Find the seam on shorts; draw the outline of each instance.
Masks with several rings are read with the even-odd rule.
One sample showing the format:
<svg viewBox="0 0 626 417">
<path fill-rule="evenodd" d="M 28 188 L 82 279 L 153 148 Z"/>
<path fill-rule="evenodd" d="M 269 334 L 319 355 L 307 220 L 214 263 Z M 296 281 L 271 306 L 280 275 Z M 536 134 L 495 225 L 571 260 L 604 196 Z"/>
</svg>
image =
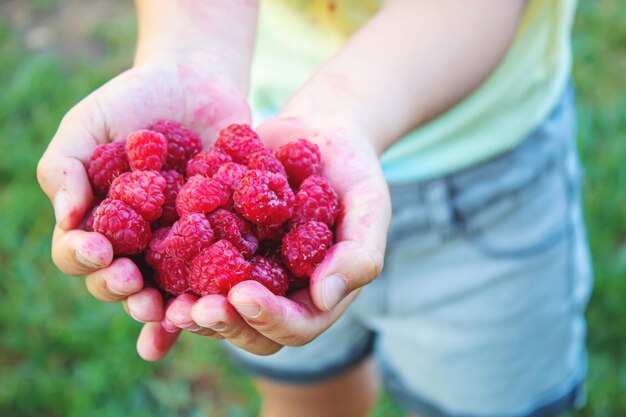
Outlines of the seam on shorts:
<svg viewBox="0 0 626 417">
<path fill-rule="evenodd" d="M 488 256 L 499 258 L 522 258 L 531 257 L 551 249 L 564 239 L 573 235 L 574 226 L 570 218 L 575 196 L 573 190 L 574 173 L 570 173 L 567 165 L 572 149 L 566 149 L 557 157 L 551 158 L 550 163 L 543 166 L 534 177 L 526 186 L 508 193 L 506 197 L 530 192 L 533 184 L 538 184 L 540 179 L 553 168 L 558 170 L 556 174 L 561 176 L 566 201 L 562 220 L 557 223 L 546 233 L 535 241 L 527 244 L 520 248 L 502 248 L 491 245 L 482 239 L 482 229 L 469 230 L 463 218 L 460 219 L 467 241 L 477 249 Z"/>
<path fill-rule="evenodd" d="M 371 355 L 373 348 L 375 336 L 371 333 L 364 341 L 353 350 L 354 354 L 348 358 L 340 362 L 326 365 L 320 369 L 312 370 L 279 369 L 270 365 L 263 365 L 246 360 L 244 357 L 229 349 L 227 350 L 233 362 L 237 367 L 241 368 L 254 376 L 282 382 L 297 384 L 310 384 L 323 381 L 343 374 L 357 365 Z"/>
</svg>

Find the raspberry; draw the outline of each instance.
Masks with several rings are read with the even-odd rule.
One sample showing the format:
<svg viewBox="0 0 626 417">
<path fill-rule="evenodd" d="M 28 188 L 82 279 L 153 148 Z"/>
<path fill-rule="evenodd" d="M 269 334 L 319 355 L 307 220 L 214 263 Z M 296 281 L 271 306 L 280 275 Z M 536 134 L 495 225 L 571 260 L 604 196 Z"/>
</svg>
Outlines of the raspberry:
<svg viewBox="0 0 626 417">
<path fill-rule="evenodd" d="M 108 192 L 110 185 L 116 177 L 130 169 L 125 151 L 126 141 L 98 145 L 95 149 L 90 159 L 88 166 L 88 173 L 94 192 L 100 196 L 105 196 Z"/>
<path fill-rule="evenodd" d="M 164 244 L 167 254 L 182 260 L 187 261 L 214 242 L 214 233 L 208 220 L 204 214 L 196 213 L 190 213 L 184 215 L 173 225 L 169 235 L 165 240 Z"/>
<path fill-rule="evenodd" d="M 274 151 L 268 149 L 264 149 L 251 155 L 248 161 L 248 168 L 253 169 L 273 172 L 287 177 L 285 169 L 281 162 L 276 158 Z"/>
<path fill-rule="evenodd" d="M 310 221 L 317 221 L 322 222 L 332 228 L 339 213 L 339 204 L 337 195 L 327 180 L 322 177 L 313 175 L 304 180 L 300 186 L 295 196 L 295 201 L 294 212 L 289 224 L 291 228 L 303 223 Z"/>
<path fill-rule="evenodd" d="M 219 181 L 223 183 L 232 189 L 236 186 L 236 184 L 243 176 L 248 170 L 246 166 L 240 164 L 234 163 L 226 163 L 220 167 L 212 178 Z"/>
<path fill-rule="evenodd" d="M 187 163 L 186 172 L 187 177 L 191 177 L 198 174 L 208 176 L 213 176 L 220 167 L 224 164 L 232 161 L 230 156 L 216 148 L 213 148 L 197 154 Z"/>
<path fill-rule="evenodd" d="M 223 239 L 227 240 L 236 247 L 242 255 L 246 258 L 255 253 L 258 248 L 258 240 L 252 232 L 250 224 L 244 219 L 235 213 L 223 209 L 219 209 L 207 216 L 215 235 L 216 240 Z"/>
<path fill-rule="evenodd" d="M 215 147 L 220 149 L 224 152 L 231 156 L 232 160 L 237 163 L 247 164 L 250 156 L 254 153 L 265 148 L 257 135 L 247 124 L 232 124 L 221 131 L 215 143 Z"/>
<path fill-rule="evenodd" d="M 305 139 L 300 139 L 286 144 L 280 147 L 276 154 L 277 159 L 282 163 L 288 175 L 290 184 L 296 188 L 299 184 L 311 175 L 319 174 L 321 170 L 321 157 L 319 147 L 315 144 Z"/>
<path fill-rule="evenodd" d="M 162 209 L 165 199 L 163 192 L 166 186 L 166 181 L 158 172 L 152 171 L 133 171 L 124 173 L 115 179 L 111 185 L 109 193 L 110 198 L 121 201 L 139 213 L 149 222 L 157 220 L 162 215 Z"/>
<path fill-rule="evenodd" d="M 145 260 L 148 265 L 155 269 L 159 268 L 161 264 L 163 259 L 166 255 L 165 247 L 163 243 L 165 239 L 168 235 L 171 229 L 170 227 L 164 227 L 156 230 L 152 235 L 152 239 L 151 239 L 145 252 Z"/>
<path fill-rule="evenodd" d="M 320 222 L 312 221 L 298 226 L 284 236 L 282 243 L 281 251 L 283 262 L 296 277 L 310 277 L 316 267 L 324 258 L 332 240 L 332 233 L 326 224 Z"/>
<path fill-rule="evenodd" d="M 271 227 L 275 227 L 279 226 L 289 219 L 293 213 L 294 195 L 285 178 L 277 174 L 256 170 L 252 170 L 245 174 L 237 184 L 234 191 L 233 196 L 235 210 L 245 218 L 256 224 L 260 224 Z"/>
<path fill-rule="evenodd" d="M 252 267 L 243 257 L 231 243 L 226 240 L 220 240 L 204 250 L 191 261 L 189 281 L 191 289 L 198 295 L 219 294 L 226 295 L 232 287 L 241 282 L 249 279 L 250 273 Z"/>
<path fill-rule="evenodd" d="M 284 295 L 288 289 L 289 283 L 287 271 L 276 261 L 272 259 L 259 256 L 253 256 L 250 261 L 252 268 L 250 274 L 250 278 L 262 284 L 272 292 L 277 295 Z"/>
<path fill-rule="evenodd" d="M 111 242 L 115 254 L 122 255 L 136 254 L 142 251 L 147 245 L 151 237 L 150 226 L 148 222 L 138 213 L 121 201 L 115 200 L 109 198 L 103 201 L 96 211 L 93 227 L 95 231 L 104 235 Z"/>
<path fill-rule="evenodd" d="M 164 136 L 159 133 L 148 130 L 142 130 L 131 133 L 128 137 L 126 144 L 126 151 L 130 165 L 133 170 L 149 170 L 160 171 L 165 160 L 167 152 L 167 141 Z"/>
<path fill-rule="evenodd" d="M 184 184 L 184 176 L 176 170 L 168 170 L 160 172 L 166 182 L 166 185 L 164 191 L 164 196 L 165 200 L 163 206 L 163 213 L 158 223 L 162 226 L 171 226 L 179 217 L 176 208 L 176 200 L 177 196 Z"/>
<path fill-rule="evenodd" d="M 217 180 L 207 178 L 201 175 L 197 175 L 192 177 L 184 184 L 179 193 L 176 200 L 176 207 L 179 214 L 182 215 L 188 213 L 210 213 L 219 207 L 227 204 L 231 194 L 227 186 Z"/>
<path fill-rule="evenodd" d="M 96 202 L 89 211 L 87 216 L 86 216 L 84 228 L 85 231 L 92 232 L 94 231 L 93 227 L 93 223 L 95 218 L 95 214 L 101 202 L 101 201 L 97 200 Z"/>
<path fill-rule="evenodd" d="M 148 129 L 163 134 L 168 143 L 167 150 L 167 155 L 163 169 L 173 169 L 184 174 L 187 163 L 193 156 L 202 150 L 202 143 L 197 133 L 174 121 L 164 120 L 158 120 Z"/>
<path fill-rule="evenodd" d="M 189 266 L 185 262 L 173 257 L 166 256 L 164 257 L 160 266 L 155 271 L 154 277 L 158 287 L 162 290 L 176 296 L 190 291 L 189 282 Z"/>
</svg>

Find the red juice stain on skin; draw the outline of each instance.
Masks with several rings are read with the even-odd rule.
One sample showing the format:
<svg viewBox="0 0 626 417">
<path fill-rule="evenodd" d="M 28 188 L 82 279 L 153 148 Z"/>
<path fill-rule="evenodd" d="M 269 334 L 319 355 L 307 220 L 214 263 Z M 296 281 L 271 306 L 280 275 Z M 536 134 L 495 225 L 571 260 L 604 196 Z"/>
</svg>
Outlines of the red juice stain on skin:
<svg viewBox="0 0 626 417">
<path fill-rule="evenodd" d="M 83 256 L 101 266 L 106 264 L 109 260 L 107 255 L 110 254 L 110 249 L 105 241 L 101 239 L 89 239 L 83 243 L 81 249 L 81 253 Z"/>
<path fill-rule="evenodd" d="M 200 2 L 196 0 L 178 0 L 178 4 L 181 9 L 184 10 L 193 21 L 195 25 L 206 28 L 206 22 L 210 19 L 209 7 L 216 7 L 208 1 Z"/>
<path fill-rule="evenodd" d="M 240 93 L 233 89 L 229 89 L 214 83 L 208 82 L 204 79 L 192 68 L 182 65 L 178 65 L 178 78 L 193 99 L 192 107 L 195 109 L 191 115 L 190 126 L 205 126 L 212 128 L 223 125 L 225 120 L 234 120 L 239 123 L 244 122 L 249 118 L 243 98 L 239 100 Z"/>
<path fill-rule="evenodd" d="M 81 220 L 84 214 L 82 211 L 75 208 L 72 208 L 69 213 L 68 216 L 69 219 L 73 222 L 77 222 Z"/>
<path fill-rule="evenodd" d="M 371 226 L 372 218 L 372 213 L 366 213 L 359 217 L 359 225 L 360 225 L 367 228 Z"/>
<path fill-rule="evenodd" d="M 137 274 L 136 267 L 130 262 L 124 262 L 122 269 L 121 274 L 118 274 L 118 277 L 121 278 L 121 283 L 125 286 L 133 282 L 137 281 Z"/>
<path fill-rule="evenodd" d="M 308 315 L 310 312 L 310 310 L 309 310 L 300 304 L 297 304 L 295 305 L 290 306 L 290 309 L 294 311 L 296 313 L 292 315 L 295 315 L 305 316 Z"/>
</svg>

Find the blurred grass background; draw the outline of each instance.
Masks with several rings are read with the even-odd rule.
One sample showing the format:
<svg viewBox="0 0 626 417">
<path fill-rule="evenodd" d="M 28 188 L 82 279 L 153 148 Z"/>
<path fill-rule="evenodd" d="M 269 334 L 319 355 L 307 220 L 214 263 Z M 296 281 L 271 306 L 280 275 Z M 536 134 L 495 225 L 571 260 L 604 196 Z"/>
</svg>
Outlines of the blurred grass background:
<svg viewBox="0 0 626 417">
<path fill-rule="evenodd" d="M 0 416 L 198 416 L 233 417 L 257 415 L 258 399 L 247 377 L 232 367 L 215 343 L 186 334 L 169 357 L 157 364 L 142 362 L 135 352 L 135 342 L 140 326 L 125 315 L 120 305 L 103 304 L 89 297 L 81 279 L 66 277 L 55 270 L 49 258 L 53 213 L 36 181 L 35 166 L 62 117 L 73 104 L 130 64 L 135 31 L 131 2 L 118 0 L 81 2 L 77 0 L 0 0 Z M 586 169 L 585 206 L 596 276 L 594 293 L 588 313 L 590 366 L 587 388 L 589 399 L 585 409 L 571 413 L 570 417 L 626 417 L 626 253 L 626 96 L 626 3 L 620 0 L 581 1 L 574 30 L 575 64 L 574 77 L 578 92 L 580 150 Z M 371 417 L 400 416 L 401 412 L 385 395 Z"/>
</svg>

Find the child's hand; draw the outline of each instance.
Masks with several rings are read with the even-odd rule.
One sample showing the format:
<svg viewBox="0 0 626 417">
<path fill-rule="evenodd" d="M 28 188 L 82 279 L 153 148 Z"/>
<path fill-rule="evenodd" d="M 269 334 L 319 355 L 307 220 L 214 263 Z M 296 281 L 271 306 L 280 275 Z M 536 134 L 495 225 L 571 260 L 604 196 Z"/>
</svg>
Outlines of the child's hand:
<svg viewBox="0 0 626 417">
<path fill-rule="evenodd" d="M 235 84 L 224 81 L 215 76 L 211 68 L 205 68 L 172 59 L 172 65 L 165 61 L 139 66 L 120 75 L 90 95 L 68 112 L 38 166 L 38 177 L 42 188 L 53 202 L 57 223 L 53 234 L 52 258 L 57 267 L 67 275 L 86 275 L 87 288 L 94 297 L 109 302 L 126 300 L 128 312 L 136 319 L 143 322 L 161 321 L 163 313 L 163 302 L 158 290 L 150 288 L 143 289 L 143 278 L 133 262 L 126 258 L 113 259 L 112 247 L 105 237 L 97 233 L 82 231 L 80 227 L 86 212 L 94 200 L 85 165 L 97 144 L 124 139 L 129 132 L 145 128 L 159 118 L 177 120 L 199 132 L 202 137 L 215 137 L 219 130 L 231 122 L 249 122 L 249 110 L 245 102 L 245 96 Z"/>
<path fill-rule="evenodd" d="M 382 269 L 386 238 L 391 212 L 388 190 L 375 152 L 364 133 L 344 122 L 340 128 L 331 120 L 305 120 L 301 118 L 279 118 L 267 122 L 258 129 L 259 134 L 268 147 L 276 148 L 284 143 L 303 137 L 318 144 L 322 154 L 323 172 L 340 196 L 342 211 L 336 227 L 336 243 L 330 250 L 324 262 L 318 266 L 311 279 L 311 287 L 299 291 L 287 298 L 274 295 L 259 283 L 252 281 L 240 283 L 231 290 L 228 296 L 211 295 L 200 298 L 192 295 L 183 295 L 174 300 L 167 310 L 167 319 L 177 326 L 217 338 L 225 338 L 238 347 L 257 354 L 272 354 L 284 346 L 301 346 L 314 339 L 336 321 L 357 295 L 359 289 L 376 278 Z M 140 345 L 149 343 L 142 337 Z"/>
<path fill-rule="evenodd" d="M 240 0 L 229 2 L 184 2 L 177 0 L 138 0 L 139 36 L 135 67 L 117 77 L 90 95 L 68 112 L 38 165 L 38 177 L 41 187 L 53 202 L 56 219 L 52 248 L 52 259 L 59 269 L 69 275 L 86 275 L 87 288 L 94 297 L 107 302 L 124 301 L 127 312 L 140 322 L 148 322 L 142 332 L 142 340 L 150 342 L 138 347 L 140 355 L 148 360 L 158 360 L 169 350 L 179 332 L 169 333 L 159 324 L 163 317 L 164 306 L 160 292 L 152 288 L 144 288 L 142 275 L 136 265 L 128 258 L 113 259 L 112 247 L 103 235 L 81 231 L 81 224 L 94 199 L 85 166 L 97 144 L 124 139 L 130 132 L 146 128 L 158 119 L 176 120 L 197 131 L 204 138 L 215 138 L 218 131 L 232 122 L 249 122 L 250 114 L 246 102 L 249 72 L 255 27 L 257 2 Z"/>
</svg>

